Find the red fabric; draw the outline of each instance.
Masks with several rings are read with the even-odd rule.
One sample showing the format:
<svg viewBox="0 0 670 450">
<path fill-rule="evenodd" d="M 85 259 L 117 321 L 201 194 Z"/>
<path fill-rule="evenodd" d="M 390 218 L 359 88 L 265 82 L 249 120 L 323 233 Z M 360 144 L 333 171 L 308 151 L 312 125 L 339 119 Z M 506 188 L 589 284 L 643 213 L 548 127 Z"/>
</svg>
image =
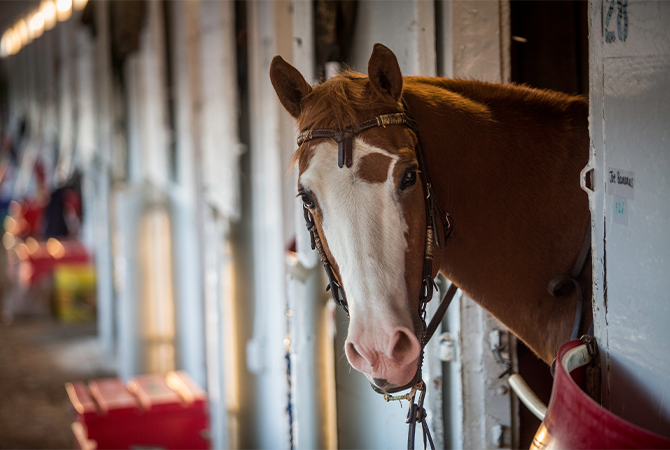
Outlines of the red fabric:
<svg viewBox="0 0 670 450">
<path fill-rule="evenodd" d="M 616 416 L 598 404 L 585 394 L 573 379 L 581 380 L 583 375 L 575 374 L 581 370 L 576 370 L 569 374 L 561 364 L 557 363 L 551 399 L 544 423 L 551 437 L 552 444 L 556 442 L 558 448 L 581 449 L 670 449 L 670 440 L 640 428 Z M 561 361 L 565 353 L 582 344 L 578 339 L 561 346 L 558 355 L 558 361 Z"/>
<path fill-rule="evenodd" d="M 57 264 L 85 264 L 91 262 L 91 257 L 82 242 L 76 240 L 68 241 L 60 241 L 64 248 L 64 255 L 59 259 L 54 258 L 47 250 L 45 242 L 40 243 L 38 251 L 28 257 L 24 264 L 31 265 L 30 276 L 26 281 L 28 284 L 33 285 L 48 277 L 52 276 L 54 269 Z"/>
<path fill-rule="evenodd" d="M 191 401 L 186 401 L 168 386 L 164 378 L 159 375 L 148 375 L 136 377 L 127 385 L 118 379 L 106 379 L 91 381 L 87 387 L 82 383 L 73 383 L 67 390 L 74 407 L 78 411 L 77 420 L 86 427 L 87 439 L 96 441 L 97 450 L 149 448 L 206 450 L 210 447 L 207 435 L 209 425 L 206 395 L 184 372 L 177 372 L 190 386 Z M 128 391 L 128 386 L 133 387 L 133 392 Z"/>
<path fill-rule="evenodd" d="M 36 200 L 24 201 L 21 207 L 21 214 L 18 219 L 21 226 L 16 234 L 20 236 L 31 236 L 40 235 L 43 225 L 44 208 L 42 204 Z"/>
</svg>

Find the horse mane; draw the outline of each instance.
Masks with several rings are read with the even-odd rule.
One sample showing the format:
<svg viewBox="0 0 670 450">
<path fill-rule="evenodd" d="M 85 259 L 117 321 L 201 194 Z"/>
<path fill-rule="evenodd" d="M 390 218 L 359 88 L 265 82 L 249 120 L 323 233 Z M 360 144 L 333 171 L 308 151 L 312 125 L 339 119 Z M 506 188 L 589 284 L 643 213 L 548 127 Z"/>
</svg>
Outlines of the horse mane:
<svg viewBox="0 0 670 450">
<path fill-rule="evenodd" d="M 555 121 L 557 117 L 563 117 L 562 123 L 569 126 L 572 121 L 575 125 L 588 117 L 588 101 L 585 97 L 529 87 L 524 85 L 491 83 L 474 80 L 430 77 L 409 76 L 404 78 L 404 91 L 408 94 L 419 94 L 435 113 L 440 114 L 446 102 L 451 106 L 452 111 L 474 116 L 481 121 L 489 122 L 497 120 L 492 110 L 494 105 L 504 105 L 504 111 L 541 120 Z M 299 130 L 323 128 L 340 130 L 379 114 L 401 111 L 402 105 L 393 101 L 389 96 L 381 96 L 369 87 L 369 77 L 352 70 L 345 70 L 325 83 L 315 87 L 301 102 L 301 113 L 297 120 Z M 289 167 L 289 173 L 297 162 L 309 158 L 314 142 L 305 142 L 293 153 Z"/>
<path fill-rule="evenodd" d="M 488 110 L 488 106 L 499 105 L 504 105 L 505 112 L 516 111 L 538 118 L 550 117 L 555 119 L 557 115 L 567 115 L 566 118 L 575 117 L 582 119 L 584 115 L 588 115 L 588 98 L 581 95 L 572 95 L 560 92 L 535 88 L 526 85 L 512 83 L 506 84 L 486 82 L 468 79 L 433 78 L 420 77 L 405 77 L 406 83 L 418 90 L 429 90 L 433 93 L 435 88 L 454 94 Z"/>
</svg>

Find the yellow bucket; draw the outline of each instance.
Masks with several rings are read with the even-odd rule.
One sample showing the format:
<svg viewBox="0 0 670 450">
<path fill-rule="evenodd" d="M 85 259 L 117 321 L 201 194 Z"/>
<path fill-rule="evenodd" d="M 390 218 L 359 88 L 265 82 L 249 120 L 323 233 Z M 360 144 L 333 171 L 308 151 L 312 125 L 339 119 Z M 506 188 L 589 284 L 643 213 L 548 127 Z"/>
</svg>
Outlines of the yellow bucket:
<svg viewBox="0 0 670 450">
<path fill-rule="evenodd" d="M 96 311 L 96 283 L 95 270 L 94 266 L 87 264 L 61 264 L 54 267 L 54 279 L 55 309 L 57 317 L 62 321 L 67 322 L 81 322 L 94 320 Z"/>
</svg>

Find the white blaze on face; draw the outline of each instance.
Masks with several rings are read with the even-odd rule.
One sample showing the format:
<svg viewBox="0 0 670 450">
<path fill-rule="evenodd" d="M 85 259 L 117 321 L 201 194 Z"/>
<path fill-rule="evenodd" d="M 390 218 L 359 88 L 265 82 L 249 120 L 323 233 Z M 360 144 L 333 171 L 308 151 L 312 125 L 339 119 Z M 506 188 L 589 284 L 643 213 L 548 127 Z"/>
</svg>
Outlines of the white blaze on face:
<svg viewBox="0 0 670 450">
<path fill-rule="evenodd" d="M 320 143 L 315 149 L 308 167 L 300 176 L 300 185 L 313 193 L 321 210 L 323 237 L 338 267 L 348 303 L 352 321 L 350 327 L 354 327 L 354 321 L 358 322 L 357 332 L 372 332 L 384 324 L 379 323 L 390 320 L 397 322 L 385 326 L 405 326 L 412 330 L 405 279 L 406 224 L 392 174 L 399 157 L 384 150 L 368 144 L 358 138 L 354 141 L 352 168 L 339 168 L 337 164 L 337 145 L 331 142 Z M 390 159 L 385 181 L 373 183 L 355 175 L 364 158 L 374 152 Z"/>
</svg>

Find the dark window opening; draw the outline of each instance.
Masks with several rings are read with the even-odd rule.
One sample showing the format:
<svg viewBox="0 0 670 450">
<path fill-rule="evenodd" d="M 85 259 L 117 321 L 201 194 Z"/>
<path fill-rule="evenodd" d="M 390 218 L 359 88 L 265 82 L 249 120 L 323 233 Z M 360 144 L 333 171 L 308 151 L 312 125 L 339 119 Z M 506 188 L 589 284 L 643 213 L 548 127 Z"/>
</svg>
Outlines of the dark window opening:
<svg viewBox="0 0 670 450">
<path fill-rule="evenodd" d="M 539 88 L 546 88 L 572 94 L 588 94 L 588 2 L 575 0 L 569 1 L 510 1 L 511 29 L 512 40 L 511 45 L 512 81 Z"/>
</svg>

